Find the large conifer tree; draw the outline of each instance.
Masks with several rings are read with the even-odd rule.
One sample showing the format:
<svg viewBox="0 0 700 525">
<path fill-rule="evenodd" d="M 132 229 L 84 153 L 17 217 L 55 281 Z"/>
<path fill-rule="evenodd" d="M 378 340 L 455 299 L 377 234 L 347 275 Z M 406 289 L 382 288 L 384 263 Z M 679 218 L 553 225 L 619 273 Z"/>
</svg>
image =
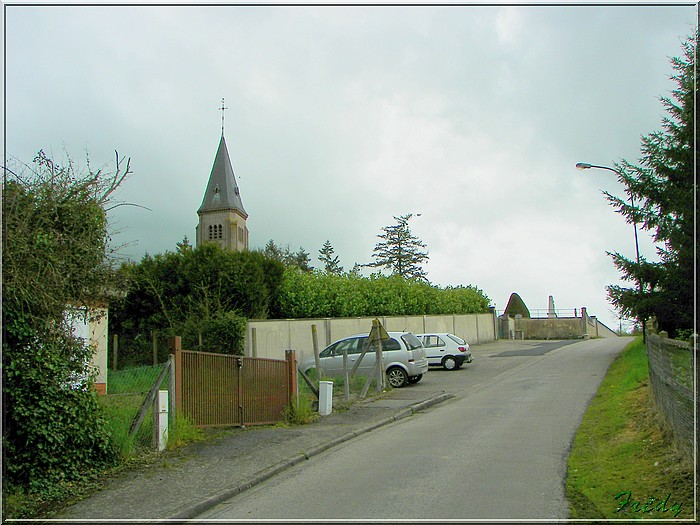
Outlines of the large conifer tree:
<svg viewBox="0 0 700 525">
<path fill-rule="evenodd" d="M 376 260 L 366 266 L 379 267 L 384 267 L 390 270 L 393 275 L 399 275 L 406 279 L 415 279 L 427 281 L 426 273 L 422 267 L 422 263 L 428 260 L 428 253 L 421 250 L 428 246 L 411 233 L 408 223 L 413 214 L 409 214 L 401 216 L 394 216 L 397 224 L 381 228 L 384 233 L 377 235 L 382 241 L 376 244 L 372 256 Z"/>
<path fill-rule="evenodd" d="M 634 165 L 624 160 L 616 166 L 620 174 L 619 178 L 636 203 L 634 208 L 623 199 L 606 193 L 608 200 L 630 223 L 637 222 L 643 229 L 653 232 L 653 237 L 658 246 L 659 262 L 651 262 L 640 256 L 639 262 L 631 260 L 617 252 L 609 253 L 625 280 L 635 283 L 635 287 L 608 286 L 608 294 L 615 307 L 622 313 L 643 321 L 655 317 L 659 330 L 667 330 L 672 337 L 680 330 L 694 328 L 695 258 L 694 245 L 697 214 L 695 195 L 696 177 L 694 162 L 698 153 L 698 145 L 694 132 L 695 106 L 697 95 L 697 73 L 696 69 L 697 33 L 683 42 L 683 56 L 671 58 L 671 63 L 675 73 L 670 77 L 677 85 L 670 97 L 661 97 L 661 102 L 667 114 L 662 121 L 662 130 L 642 137 L 640 165 Z"/>
</svg>

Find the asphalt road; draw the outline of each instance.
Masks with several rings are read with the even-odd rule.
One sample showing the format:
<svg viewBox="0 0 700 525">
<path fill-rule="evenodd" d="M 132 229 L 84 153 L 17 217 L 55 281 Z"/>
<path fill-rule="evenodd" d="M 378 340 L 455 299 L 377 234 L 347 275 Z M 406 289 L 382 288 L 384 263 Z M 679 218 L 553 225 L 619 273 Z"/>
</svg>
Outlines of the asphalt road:
<svg viewBox="0 0 700 525">
<path fill-rule="evenodd" d="M 530 519 L 567 519 L 568 509 L 563 490 L 569 446 L 582 416 L 612 360 L 629 341 L 615 338 L 574 342 L 501 342 L 474 349 L 475 362 L 458 371 L 431 370 L 414 388 L 443 390 L 457 396 L 451 401 L 366 434 L 330 450 L 206 512 L 200 519 L 246 520 L 269 519 L 323 520 L 338 519 L 378 520 L 423 519 L 439 520 Z"/>
</svg>

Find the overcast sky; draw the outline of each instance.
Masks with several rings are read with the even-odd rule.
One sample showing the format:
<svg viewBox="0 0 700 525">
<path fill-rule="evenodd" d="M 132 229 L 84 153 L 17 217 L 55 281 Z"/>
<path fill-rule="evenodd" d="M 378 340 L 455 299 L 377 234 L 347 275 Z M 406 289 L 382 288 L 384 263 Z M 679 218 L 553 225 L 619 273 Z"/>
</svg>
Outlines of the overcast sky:
<svg viewBox="0 0 700 525">
<path fill-rule="evenodd" d="M 606 284 L 622 283 L 606 251 L 617 251 L 634 258 L 634 229 L 605 201 L 601 189 L 623 196 L 624 188 L 609 170 L 575 170 L 577 161 L 609 166 L 624 159 L 638 161 L 641 136 L 660 129 L 664 112 L 659 99 L 672 91 L 670 56 L 681 56 L 681 42 L 697 25 L 697 5 L 494 5 L 429 6 L 207 6 L 5 5 L 5 154 L 28 164 L 40 148 L 60 162 L 67 152 L 82 167 L 88 152 L 91 165 L 113 169 L 114 150 L 131 159 L 132 174 L 116 198 L 148 208 L 121 207 L 110 213 L 117 243 L 131 243 L 120 254 L 139 261 L 143 255 L 172 251 L 185 235 L 194 243 L 197 216 L 221 133 L 221 99 L 225 97 L 225 136 L 248 220 L 251 248 L 262 248 L 270 239 L 293 250 L 304 247 L 318 268 L 318 249 L 329 239 L 346 270 L 369 261 L 382 227 L 395 223 L 394 216 L 415 213 L 410 230 L 427 244 L 430 259 L 425 268 L 433 285 L 476 285 L 500 311 L 516 291 L 531 310 L 546 309 L 551 294 L 558 309 L 586 308 L 614 330 L 619 324 L 606 295 Z M 640 254 L 655 261 L 655 249 L 647 234 L 640 231 Z"/>
</svg>

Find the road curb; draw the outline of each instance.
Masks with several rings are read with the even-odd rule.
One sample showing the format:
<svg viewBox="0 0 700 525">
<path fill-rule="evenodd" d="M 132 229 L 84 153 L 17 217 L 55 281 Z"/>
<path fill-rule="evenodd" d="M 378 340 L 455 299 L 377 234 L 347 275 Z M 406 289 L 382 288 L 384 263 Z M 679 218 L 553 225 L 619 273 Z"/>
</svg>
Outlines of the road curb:
<svg viewBox="0 0 700 525">
<path fill-rule="evenodd" d="M 194 505 L 188 509 L 171 516 L 166 520 L 191 520 L 217 505 L 243 492 L 298 464 L 331 448 L 358 436 L 390 423 L 397 421 L 442 402 L 455 397 L 455 395 L 443 393 L 410 406 L 395 414 L 356 431 L 344 434 L 312 448 L 305 452 L 299 453 L 259 472 L 241 484 L 224 491 Z"/>
</svg>

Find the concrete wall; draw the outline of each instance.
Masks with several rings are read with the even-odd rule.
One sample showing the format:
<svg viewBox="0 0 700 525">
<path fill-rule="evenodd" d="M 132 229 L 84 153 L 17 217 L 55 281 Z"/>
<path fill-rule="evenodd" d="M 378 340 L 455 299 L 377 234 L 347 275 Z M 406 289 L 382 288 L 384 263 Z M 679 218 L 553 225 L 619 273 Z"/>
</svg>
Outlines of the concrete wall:
<svg viewBox="0 0 700 525">
<path fill-rule="evenodd" d="M 262 357 L 278 359 L 285 359 L 285 350 L 295 349 L 298 361 L 313 355 L 313 346 L 312 325 L 316 326 L 318 348 L 321 350 L 338 339 L 360 333 L 368 333 L 372 326 L 372 320 L 376 317 L 360 317 L 354 318 L 289 319 L 285 320 L 250 320 L 247 325 L 245 348 L 245 355 L 251 357 Z M 497 334 L 494 314 L 489 313 L 482 314 L 435 316 L 415 316 L 377 317 L 387 331 L 409 331 L 414 333 L 433 332 L 449 332 L 459 336 L 471 344 L 478 344 L 497 340 Z"/>
<path fill-rule="evenodd" d="M 518 318 L 506 320 L 502 317 L 500 318 L 502 338 L 511 337 L 515 339 L 571 339 L 601 337 L 619 337 L 614 331 L 598 321 L 595 316 L 589 316 L 585 307 L 581 309 L 581 317 Z"/>
<path fill-rule="evenodd" d="M 522 339 L 575 339 L 583 337 L 583 322 L 582 318 L 539 318 L 537 319 L 527 318 L 514 319 L 516 338 L 518 338 L 518 332 L 522 332 Z"/>
</svg>

